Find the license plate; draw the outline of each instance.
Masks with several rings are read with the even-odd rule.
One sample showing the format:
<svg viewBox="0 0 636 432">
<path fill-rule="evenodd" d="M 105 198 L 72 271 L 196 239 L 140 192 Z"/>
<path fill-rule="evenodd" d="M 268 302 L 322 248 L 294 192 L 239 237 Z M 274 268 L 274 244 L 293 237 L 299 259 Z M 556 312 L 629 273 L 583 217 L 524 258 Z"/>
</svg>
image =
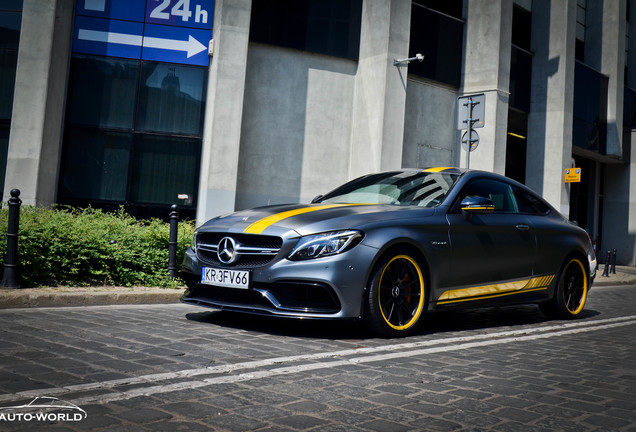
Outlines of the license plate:
<svg viewBox="0 0 636 432">
<path fill-rule="evenodd" d="M 249 289 L 250 275 L 249 271 L 244 271 L 224 269 L 220 269 L 209 267 L 202 267 L 202 277 L 201 282 L 204 284 L 208 284 L 217 286 L 234 288 L 245 289 Z"/>
</svg>

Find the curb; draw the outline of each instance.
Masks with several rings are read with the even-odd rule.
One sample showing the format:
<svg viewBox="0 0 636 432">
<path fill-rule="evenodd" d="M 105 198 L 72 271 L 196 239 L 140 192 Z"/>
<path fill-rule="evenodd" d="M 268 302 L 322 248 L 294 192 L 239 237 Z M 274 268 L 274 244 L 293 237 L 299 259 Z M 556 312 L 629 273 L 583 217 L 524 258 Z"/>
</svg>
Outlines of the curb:
<svg viewBox="0 0 636 432">
<path fill-rule="evenodd" d="M 595 287 L 625 285 L 636 285 L 636 268 L 627 266 L 616 266 L 616 273 L 609 272 L 609 276 L 605 277 L 602 276 L 604 269 L 604 264 L 599 264 L 597 271 L 596 277 L 592 286 L 592 290 Z"/>
<path fill-rule="evenodd" d="M 115 305 L 160 304 L 178 303 L 180 298 L 183 293 L 183 289 L 172 289 L 137 287 L 133 288 L 121 287 L 93 288 L 88 287 L 84 288 L 38 288 L 16 289 L 0 289 L 0 309 L 21 308 L 56 307 Z"/>
</svg>

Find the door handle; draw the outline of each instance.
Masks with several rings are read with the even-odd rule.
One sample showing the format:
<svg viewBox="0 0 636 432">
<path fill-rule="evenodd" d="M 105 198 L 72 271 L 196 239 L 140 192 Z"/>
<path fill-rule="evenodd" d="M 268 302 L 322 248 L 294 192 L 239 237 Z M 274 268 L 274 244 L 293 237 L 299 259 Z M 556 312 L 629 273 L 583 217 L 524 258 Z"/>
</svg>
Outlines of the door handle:
<svg viewBox="0 0 636 432">
<path fill-rule="evenodd" d="M 530 230 L 530 226 L 526 224 L 517 224 L 516 227 L 518 230 L 523 231 L 528 231 Z"/>
</svg>

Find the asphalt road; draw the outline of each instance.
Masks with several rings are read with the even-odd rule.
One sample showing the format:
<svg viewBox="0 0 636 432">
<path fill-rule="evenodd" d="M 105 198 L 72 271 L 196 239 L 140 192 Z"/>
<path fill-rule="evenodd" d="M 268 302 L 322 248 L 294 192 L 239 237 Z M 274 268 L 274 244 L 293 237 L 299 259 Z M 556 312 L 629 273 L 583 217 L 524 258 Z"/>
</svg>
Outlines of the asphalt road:
<svg viewBox="0 0 636 432">
<path fill-rule="evenodd" d="M 17 309 L 0 310 L 0 430 L 119 431 L 311 431 L 636 431 L 636 285 L 598 287 L 591 291 L 583 318 L 568 322 L 546 320 L 535 306 L 490 309 L 427 315 L 417 334 L 400 340 L 375 339 L 354 323 L 292 321 L 227 314 L 180 304 Z M 5 409 L 31 403 L 38 396 L 37 404 L 56 398 L 70 406 L 62 415 L 36 418 L 34 407 Z"/>
</svg>

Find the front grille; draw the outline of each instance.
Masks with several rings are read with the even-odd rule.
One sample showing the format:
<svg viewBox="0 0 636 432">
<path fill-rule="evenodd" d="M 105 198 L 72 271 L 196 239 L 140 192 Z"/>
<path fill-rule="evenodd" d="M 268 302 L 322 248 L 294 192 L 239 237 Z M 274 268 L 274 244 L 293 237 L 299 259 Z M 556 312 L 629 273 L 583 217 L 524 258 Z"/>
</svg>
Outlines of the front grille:
<svg viewBox="0 0 636 432">
<path fill-rule="evenodd" d="M 331 288 L 327 285 L 319 283 L 299 281 L 283 281 L 273 284 L 264 284 L 260 287 L 260 290 L 266 297 L 274 299 L 278 303 L 278 307 L 293 310 L 307 310 L 317 312 L 330 313 L 334 313 L 341 309 L 340 303 L 337 297 Z M 259 289 L 256 285 L 255 289 Z"/>
<path fill-rule="evenodd" d="M 244 234 L 234 234 L 211 232 L 202 232 L 197 235 L 197 257 L 200 262 L 208 265 L 224 267 L 254 268 L 266 265 L 274 259 L 282 246 L 282 241 L 281 237 Z M 237 259 L 230 264 L 226 264 L 220 261 L 217 253 L 220 241 L 225 237 L 229 237 L 233 239 L 237 247 Z"/>
</svg>

